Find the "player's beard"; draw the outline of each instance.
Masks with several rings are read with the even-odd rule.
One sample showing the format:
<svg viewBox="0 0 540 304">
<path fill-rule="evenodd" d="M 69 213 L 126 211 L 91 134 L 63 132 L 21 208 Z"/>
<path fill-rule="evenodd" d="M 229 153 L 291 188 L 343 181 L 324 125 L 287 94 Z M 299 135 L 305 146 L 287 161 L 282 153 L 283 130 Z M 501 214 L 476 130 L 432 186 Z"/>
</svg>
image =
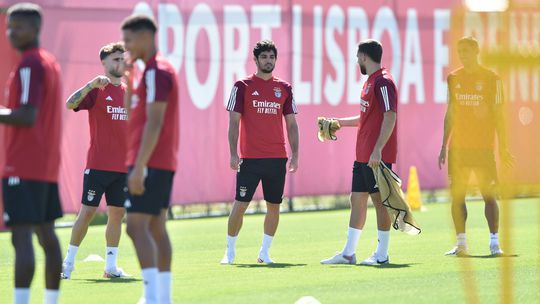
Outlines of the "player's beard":
<svg viewBox="0 0 540 304">
<path fill-rule="evenodd" d="M 359 64 L 360 66 L 360 70 L 362 75 L 367 75 L 367 71 L 365 65 L 361 64 Z"/>
<path fill-rule="evenodd" d="M 110 74 L 115 77 L 120 78 L 124 76 L 124 74 L 119 72 L 115 70 L 109 70 L 109 74 Z"/>
<path fill-rule="evenodd" d="M 259 65 L 259 70 L 263 73 L 268 74 L 272 73 L 275 67 L 276 66 L 271 64 L 267 64 L 265 65 L 270 67 L 266 68 L 263 66 Z"/>
</svg>

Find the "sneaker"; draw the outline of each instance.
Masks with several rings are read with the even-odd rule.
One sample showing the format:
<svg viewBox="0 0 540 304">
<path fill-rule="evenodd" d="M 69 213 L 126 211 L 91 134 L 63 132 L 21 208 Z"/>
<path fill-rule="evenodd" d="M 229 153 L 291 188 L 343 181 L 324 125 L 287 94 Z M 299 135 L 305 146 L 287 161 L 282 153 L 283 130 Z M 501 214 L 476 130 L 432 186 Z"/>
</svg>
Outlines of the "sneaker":
<svg viewBox="0 0 540 304">
<path fill-rule="evenodd" d="M 257 262 L 260 263 L 271 264 L 275 262 L 270 258 L 270 257 L 268 253 L 259 253 L 259 258 L 258 256 Z"/>
<path fill-rule="evenodd" d="M 492 256 L 502 256 L 504 253 L 501 249 L 499 245 L 491 245 L 490 247 L 490 251 Z"/>
<path fill-rule="evenodd" d="M 457 256 L 459 257 L 468 256 L 467 249 L 467 247 L 463 245 L 458 245 L 454 247 L 449 251 L 445 253 L 445 256 Z"/>
<path fill-rule="evenodd" d="M 344 256 L 341 252 L 337 252 L 336 255 L 330 258 L 326 259 L 320 261 L 321 264 L 356 264 L 356 255 L 354 254 L 351 256 Z"/>
<path fill-rule="evenodd" d="M 385 256 L 387 257 L 382 259 L 378 258 L 375 252 L 371 255 L 371 256 L 367 258 L 360 263 L 362 265 L 373 265 L 388 264 L 389 262 L 389 256 Z"/>
<path fill-rule="evenodd" d="M 73 264 L 64 262 L 62 265 L 62 271 L 60 275 L 61 280 L 62 279 L 66 279 L 67 280 L 71 278 L 71 274 L 74 269 L 74 268 Z"/>
<path fill-rule="evenodd" d="M 229 265 L 234 263 L 235 253 L 233 252 L 227 252 L 226 250 L 226 254 L 225 252 L 224 256 L 220 262 L 220 264 L 225 265 Z"/>
<path fill-rule="evenodd" d="M 116 268 L 116 269 L 109 270 L 105 270 L 103 276 L 105 278 L 126 278 L 131 277 L 133 276 L 123 271 L 124 270 L 120 268 Z"/>
</svg>

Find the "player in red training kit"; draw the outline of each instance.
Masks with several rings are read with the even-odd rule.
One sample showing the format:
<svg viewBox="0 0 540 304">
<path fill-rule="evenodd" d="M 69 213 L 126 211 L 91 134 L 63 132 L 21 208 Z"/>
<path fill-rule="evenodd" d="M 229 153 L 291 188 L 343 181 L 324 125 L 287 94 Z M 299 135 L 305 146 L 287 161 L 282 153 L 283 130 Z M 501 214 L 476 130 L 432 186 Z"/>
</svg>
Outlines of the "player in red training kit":
<svg viewBox="0 0 540 304">
<path fill-rule="evenodd" d="M 23 57 L 11 75 L 8 84 L 8 108 L 0 108 L 0 123 L 6 124 L 6 162 L 2 178 L 4 210 L 4 220 L 12 232 L 12 243 L 15 249 L 15 278 L 14 303 L 29 303 L 31 282 L 34 274 L 35 264 L 32 237 L 34 231 L 45 254 L 45 304 L 57 303 L 61 268 L 61 253 L 59 243 L 54 230 L 54 220 L 63 216 L 57 185 L 60 161 L 61 107 L 60 69 L 53 55 L 39 47 L 39 37 L 42 21 L 41 8 L 35 4 L 21 3 L 10 7 L 7 13 L 7 34 L 12 46 L 20 52 Z"/>
<path fill-rule="evenodd" d="M 298 165 L 299 134 L 295 116 L 297 112 L 292 91 L 290 84 L 272 75 L 277 57 L 277 50 L 273 42 L 269 40 L 264 40 L 257 43 L 253 51 L 254 59 L 257 69 L 256 73 L 236 82 L 232 90 L 227 107 L 230 119 L 229 124 L 230 168 L 237 171 L 236 182 L 236 195 L 234 205 L 229 217 L 227 241 L 227 248 L 221 264 L 230 264 L 234 262 L 236 240 L 242 225 L 243 216 L 251 201 L 255 191 L 261 181 L 267 209 L 264 225 L 263 239 L 258 259 L 258 263 L 273 263 L 268 251 L 278 226 L 280 205 L 282 201 L 285 181 L 287 158 L 283 126 L 283 117 L 286 124 L 289 142 L 292 152 L 292 156 L 289 165 L 289 172 L 296 172 Z M 240 157 L 236 150 L 240 133 Z"/>
<path fill-rule="evenodd" d="M 107 245 L 105 251 L 106 263 L 104 271 L 104 278 L 114 278 L 129 277 L 122 269 L 117 267 L 117 260 L 118 246 L 121 234 L 121 224 L 125 212 L 124 203 L 126 199 L 125 189 L 127 168 L 125 162 L 127 151 L 127 112 L 124 106 L 125 85 L 121 81 L 125 71 L 124 56 L 125 50 L 122 43 L 111 43 L 101 48 L 99 55 L 105 72 L 105 76 L 98 76 L 70 96 L 66 103 L 66 107 L 76 112 L 83 110 L 88 110 L 91 140 L 83 183 L 82 206 L 73 227 L 70 242 L 62 269 L 62 278 L 69 279 L 74 268 L 76 254 L 100 203 L 103 193 L 106 197 L 108 218 L 105 236 Z"/>
<path fill-rule="evenodd" d="M 166 228 L 167 212 L 169 206 L 174 174 L 177 167 L 177 157 L 179 142 L 179 116 L 178 81 L 175 70 L 169 62 L 158 53 L 155 44 L 155 35 L 157 28 L 153 19 L 140 15 L 134 15 L 124 20 L 122 27 L 124 43 L 132 60 L 141 59 L 145 64 L 145 69 L 137 88 L 131 93 L 132 81 L 132 73 L 128 71 L 128 88 L 126 96 L 126 107 L 129 112 L 129 135 L 127 164 L 130 168 L 128 175 L 129 198 L 124 205 L 127 209 L 127 232 L 134 244 L 141 267 L 144 284 L 144 295 L 146 304 L 161 303 L 171 303 L 171 269 L 172 249 Z"/>
<path fill-rule="evenodd" d="M 375 252 L 360 263 L 366 265 L 372 265 L 389 263 L 388 250 L 391 221 L 387 211 L 383 204 L 375 179 L 373 171 L 382 161 L 389 168 L 396 162 L 397 152 L 397 90 L 391 75 L 386 69 L 381 67 L 381 60 L 383 51 L 382 46 L 378 41 L 369 39 L 360 43 L 357 50 L 358 63 L 362 74 L 369 76 L 364 85 L 361 95 L 360 115 L 348 118 L 338 119 L 339 124 L 344 127 L 357 127 L 356 158 L 353 167 L 352 189 L 350 198 L 351 210 L 347 241 L 342 251 L 330 258 L 321 261 L 322 264 L 356 264 L 356 257 L 355 253 L 358 241 L 366 220 L 367 206 L 368 197 L 370 197 L 376 209 L 378 232 L 378 244 Z"/>
</svg>

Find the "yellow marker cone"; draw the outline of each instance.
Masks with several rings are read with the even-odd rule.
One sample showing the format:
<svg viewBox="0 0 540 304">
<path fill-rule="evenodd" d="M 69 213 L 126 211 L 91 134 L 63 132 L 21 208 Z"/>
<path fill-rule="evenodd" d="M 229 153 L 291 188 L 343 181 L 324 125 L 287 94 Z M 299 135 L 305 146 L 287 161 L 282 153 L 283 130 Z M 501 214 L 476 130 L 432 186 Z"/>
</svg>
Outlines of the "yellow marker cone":
<svg viewBox="0 0 540 304">
<path fill-rule="evenodd" d="M 407 191 L 406 198 L 409 205 L 412 210 L 420 210 L 422 207 L 421 194 L 419 182 L 417 172 L 416 166 L 411 166 L 409 172 L 408 188 Z"/>
</svg>

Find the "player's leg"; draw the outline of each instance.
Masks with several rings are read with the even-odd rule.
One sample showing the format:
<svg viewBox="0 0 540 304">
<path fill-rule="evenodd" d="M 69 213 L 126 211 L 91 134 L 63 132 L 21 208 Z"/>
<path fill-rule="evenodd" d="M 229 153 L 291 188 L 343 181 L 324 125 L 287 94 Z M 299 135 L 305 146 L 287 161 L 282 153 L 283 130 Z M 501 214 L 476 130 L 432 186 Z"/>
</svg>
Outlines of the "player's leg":
<svg viewBox="0 0 540 304">
<path fill-rule="evenodd" d="M 156 244 L 157 252 L 158 282 L 158 295 L 159 303 L 166 304 L 172 303 L 172 277 L 171 272 L 172 252 L 172 248 L 169 236 L 166 228 L 166 224 L 168 212 L 168 209 L 163 208 L 159 216 L 153 217 L 150 224 L 151 233 Z"/>
<path fill-rule="evenodd" d="M 111 178 L 112 181 L 108 184 L 105 191 L 105 195 L 107 203 L 107 213 L 108 217 L 105 234 L 106 244 L 105 255 L 106 253 L 106 262 L 104 274 L 104 277 L 111 278 L 129 277 L 130 275 L 126 273 L 119 267 L 117 262 L 118 258 L 118 246 L 120 241 L 122 228 L 122 221 L 125 215 L 124 203 L 126 199 L 125 185 L 126 181 L 126 177 L 124 173 L 108 172 L 108 174 Z"/>
<path fill-rule="evenodd" d="M 60 276 L 62 269 L 62 261 L 60 245 L 54 229 L 54 222 L 49 222 L 35 227 L 35 231 L 40 244 L 43 249 L 45 256 L 45 284 L 46 288 L 45 293 L 45 303 L 50 304 L 57 303 L 58 299 L 60 282 Z"/>
<path fill-rule="evenodd" d="M 144 292 L 144 296 L 146 303 L 158 303 L 158 279 L 157 256 L 157 250 L 156 245 L 151 233 L 150 227 L 150 223 L 154 215 L 137 211 L 132 212 L 128 207 L 127 222 L 127 228 L 126 230 L 133 243 L 141 269 L 143 280 Z M 133 197 L 131 199 L 131 204 L 135 203 Z"/>
<path fill-rule="evenodd" d="M 376 212 L 377 222 L 377 227 L 378 243 L 375 252 L 369 257 L 361 262 L 366 265 L 384 264 L 389 262 L 389 258 L 388 254 L 391 220 L 386 207 L 382 203 L 382 199 L 380 195 L 378 187 L 376 185 L 375 177 L 372 169 L 366 166 L 362 166 L 362 172 L 367 183 L 368 191 L 369 193 Z M 391 169 L 391 164 L 385 164 Z"/>
<path fill-rule="evenodd" d="M 486 157 L 486 163 L 475 172 L 480 183 L 480 191 L 485 203 L 485 208 L 484 212 L 488 225 L 490 233 L 490 251 L 492 255 L 502 255 L 503 253 L 500 247 L 498 231 L 499 229 L 499 208 L 496 199 L 496 187 L 498 179 L 495 162 L 494 157 Z"/>
<path fill-rule="evenodd" d="M 258 263 L 274 263 L 270 257 L 269 250 L 278 227 L 280 214 L 280 206 L 283 197 L 285 182 L 287 158 L 282 158 L 272 159 L 274 158 L 260 160 L 262 167 L 261 169 L 263 194 L 266 204 L 267 209 L 265 217 L 263 237 L 258 259 Z"/>
<path fill-rule="evenodd" d="M 33 245 L 32 241 L 33 229 L 32 225 L 14 225 L 10 227 L 12 232 L 11 237 L 12 244 L 15 252 L 15 277 L 14 303 L 29 303 L 30 291 L 30 287 L 33 277 L 35 269 L 35 262 Z"/>
<path fill-rule="evenodd" d="M 465 202 L 466 193 L 471 171 L 470 167 L 466 165 L 462 159 L 464 156 L 456 155 L 450 150 L 448 164 L 451 200 L 451 212 L 457 241 L 456 245 L 449 251 L 444 254 L 447 255 L 453 255 L 460 256 L 467 255 L 466 227 L 467 213 L 467 208 Z"/>
<path fill-rule="evenodd" d="M 90 169 L 86 169 L 84 174 L 83 181 L 83 190 L 81 200 L 81 207 L 71 231 L 70 242 L 68 246 L 67 252 L 62 265 L 62 273 L 61 277 L 64 279 L 71 279 L 71 274 L 75 267 L 75 259 L 79 248 L 88 230 L 90 223 L 94 217 L 104 192 L 104 188 L 102 185 L 102 171 Z"/>
<path fill-rule="evenodd" d="M 251 159 L 244 159 L 240 165 L 239 169 L 236 176 L 236 190 L 235 201 L 234 203 L 228 219 L 227 246 L 225 254 L 220 263 L 223 264 L 232 264 L 234 261 L 237 238 L 243 223 L 243 217 L 255 192 L 260 180 L 260 177 L 257 171 L 257 165 L 255 161 Z"/>
<path fill-rule="evenodd" d="M 361 172 L 361 164 L 357 162 L 354 162 L 353 167 L 352 189 L 350 197 L 350 205 L 351 207 L 349 224 L 346 243 L 342 251 L 331 257 L 320 261 L 323 264 L 356 264 L 356 258 L 355 251 L 366 220 L 367 208 L 367 203 L 369 195 L 367 185 L 363 175 Z"/>
</svg>

